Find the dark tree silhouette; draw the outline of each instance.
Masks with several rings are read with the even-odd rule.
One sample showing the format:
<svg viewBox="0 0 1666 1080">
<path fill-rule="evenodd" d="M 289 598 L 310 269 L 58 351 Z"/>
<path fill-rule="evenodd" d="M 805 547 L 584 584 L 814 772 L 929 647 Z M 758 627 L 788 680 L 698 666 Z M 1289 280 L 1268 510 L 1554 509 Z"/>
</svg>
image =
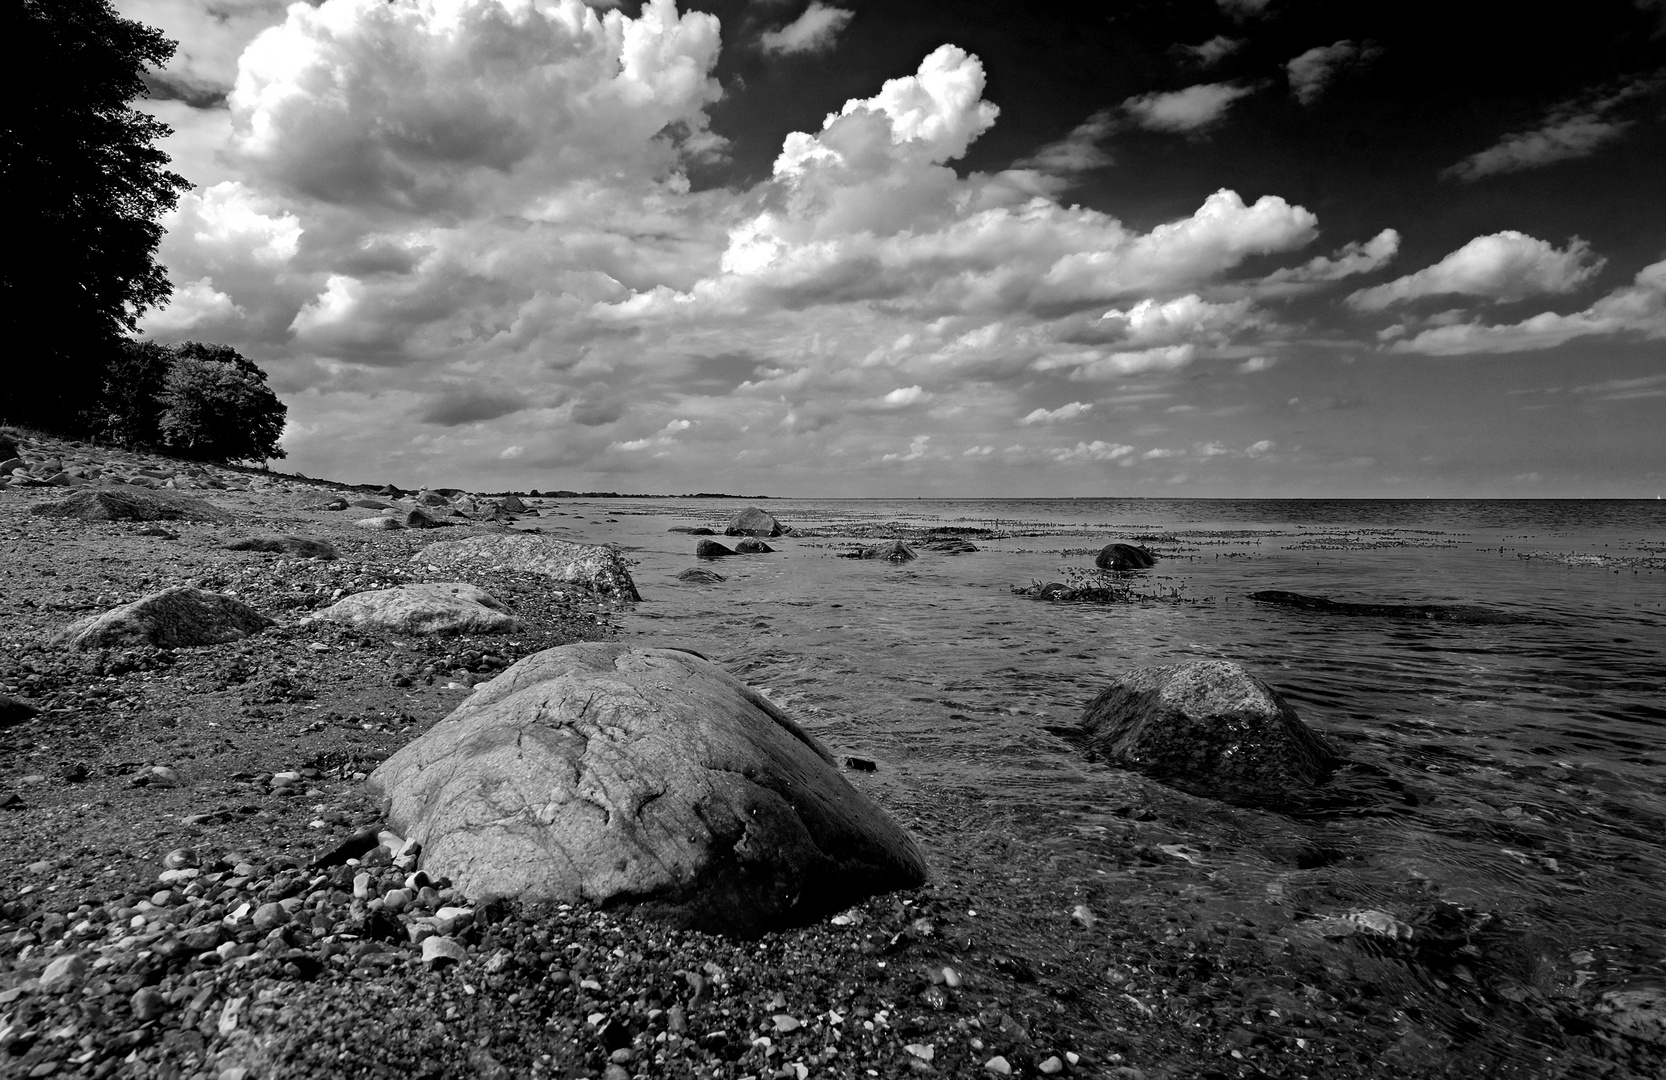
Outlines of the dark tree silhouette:
<svg viewBox="0 0 1666 1080">
<path fill-rule="evenodd" d="M 89 412 L 124 336 L 147 308 L 168 298 L 171 285 L 154 256 L 164 230 L 158 220 L 190 185 L 184 178 L 165 169 L 170 159 L 153 144 L 171 129 L 128 104 L 144 93 L 143 70 L 166 63 L 175 46 L 154 28 L 119 17 L 105 0 L 13 0 L 5 21 L 14 26 L 6 41 L 17 63 L 36 73 L 34 85 L 18 87 L 0 114 L 0 199 L 18 218 L 0 256 L 0 341 L 37 343 L 28 354 L 33 385 L 26 393 L 13 386 L 0 399 L 0 411 L 8 419 L 57 431 L 84 432 L 95 418 Z"/>
<path fill-rule="evenodd" d="M 288 411 L 266 384 L 266 375 L 259 367 L 228 346 L 186 342 L 169 349 L 173 357 L 157 399 L 162 408 L 156 422 L 164 447 L 173 453 L 206 461 L 263 460 L 287 456 L 278 443 Z"/>
</svg>

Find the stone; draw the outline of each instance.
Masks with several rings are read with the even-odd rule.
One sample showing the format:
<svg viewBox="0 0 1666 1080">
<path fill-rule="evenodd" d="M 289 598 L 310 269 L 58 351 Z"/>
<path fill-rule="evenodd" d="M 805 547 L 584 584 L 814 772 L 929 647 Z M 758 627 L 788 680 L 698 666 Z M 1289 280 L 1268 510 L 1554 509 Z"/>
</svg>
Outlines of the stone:
<svg viewBox="0 0 1666 1080">
<path fill-rule="evenodd" d="M 736 554 L 751 554 L 770 553 L 776 550 L 763 541 L 753 537 L 746 537 L 736 544 L 735 550 Z"/>
<path fill-rule="evenodd" d="M 709 569 L 698 567 L 692 567 L 684 570 L 677 575 L 677 579 L 685 583 L 705 585 L 721 583 L 727 580 L 726 576 Z"/>
<path fill-rule="evenodd" d="M 170 870 L 199 867 L 199 854 L 192 848 L 177 848 L 170 851 L 164 856 L 163 863 L 164 868 Z"/>
<path fill-rule="evenodd" d="M 404 521 L 398 517 L 386 516 L 376 516 L 357 520 L 352 523 L 357 527 L 372 531 L 391 531 L 404 529 L 407 527 Z"/>
<path fill-rule="evenodd" d="M 1259 603 L 1328 615 L 1436 621 L 1472 625 L 1502 625 L 1531 621 L 1528 617 L 1476 605 L 1436 604 L 1389 604 L 1337 602 L 1327 598 L 1279 590 L 1269 590 L 1251 593 L 1248 598 Z"/>
<path fill-rule="evenodd" d="M 376 498 L 360 498 L 349 502 L 350 507 L 377 510 L 393 509 L 393 504 L 385 500 Z"/>
<path fill-rule="evenodd" d="M 637 601 L 641 598 L 618 550 L 608 546 L 578 544 L 525 533 L 507 533 L 429 544 L 415 556 L 417 561 L 436 566 L 516 570 L 540 574 L 622 600 Z"/>
<path fill-rule="evenodd" d="M 465 583 L 419 583 L 349 595 L 310 618 L 397 633 L 419 634 L 504 633 L 517 629 L 519 624 L 502 603 L 479 587 Z"/>
<path fill-rule="evenodd" d="M 431 967 L 438 967 L 455 963 L 464 963 L 467 959 L 467 950 L 453 938 L 446 936 L 434 936 L 425 939 L 422 944 L 422 962 Z"/>
<path fill-rule="evenodd" d="M 38 714 L 40 710 L 35 706 L 19 699 L 8 696 L 0 695 L 0 729 L 26 722 Z"/>
<path fill-rule="evenodd" d="M 0 462 L 0 476 L 9 476 L 21 469 L 26 469 L 26 463 L 14 453 Z"/>
<path fill-rule="evenodd" d="M 437 528 L 451 524 L 448 510 L 443 513 L 432 509 L 419 507 L 411 510 L 403 517 L 403 525 L 408 528 Z"/>
<path fill-rule="evenodd" d="M 41 989 L 48 992 L 58 992 L 74 985 L 86 973 L 88 966 L 84 958 L 79 953 L 68 953 L 54 958 L 43 970 L 39 977 Z"/>
<path fill-rule="evenodd" d="M 1091 752 L 1108 763 L 1136 771 L 1187 792 L 1240 805 L 1278 808 L 1294 803 L 1326 781 L 1343 759 L 1319 736 L 1311 731 L 1277 692 L 1236 663 L 1215 660 L 1139 668 L 1126 673 L 1088 705 L 1080 725 Z"/>
<path fill-rule="evenodd" d="M 130 1000 L 130 1005 L 134 1018 L 143 1024 L 160 1017 L 166 1012 L 167 1004 L 161 993 L 155 987 L 145 986 L 134 992 Z"/>
<path fill-rule="evenodd" d="M 1633 1038 L 1659 1046 L 1666 1046 L 1666 990 L 1656 987 L 1642 987 L 1603 992 L 1594 1010 L 1606 1019 L 1610 1025 Z"/>
<path fill-rule="evenodd" d="M 280 553 L 326 561 L 337 560 L 338 554 L 333 545 L 326 541 L 284 535 L 255 537 L 231 542 L 225 545 L 225 550 Z"/>
<path fill-rule="evenodd" d="M 698 541 L 695 550 L 695 556 L 699 558 L 718 558 L 731 556 L 737 553 L 733 550 L 715 540 L 703 539 Z"/>
<path fill-rule="evenodd" d="M 416 496 L 415 501 L 419 506 L 432 507 L 442 507 L 450 505 L 450 500 L 444 495 L 434 490 L 424 490 Z"/>
<path fill-rule="evenodd" d="M 149 645 L 163 649 L 221 644 L 246 638 L 274 625 L 273 621 L 243 602 L 232 597 L 187 586 L 178 586 L 155 593 L 123 606 L 79 620 L 55 634 L 51 643 L 83 649 L 130 647 Z"/>
<path fill-rule="evenodd" d="M 880 560 L 894 562 L 912 561 L 918 556 L 900 540 L 892 540 L 865 546 L 845 557 L 867 560 Z"/>
<path fill-rule="evenodd" d="M 137 521 L 186 520 L 229 524 L 233 518 L 230 513 L 198 497 L 171 492 L 126 488 L 82 489 L 61 502 L 37 504 L 32 510 L 36 514 L 87 521 L 133 520 Z"/>
<path fill-rule="evenodd" d="M 20 458 L 20 449 L 14 439 L 7 435 L 0 433 L 0 461 L 9 462 Z"/>
<path fill-rule="evenodd" d="M 252 923 L 256 930 L 265 933 L 284 925 L 290 921 L 290 915 L 280 902 L 269 902 L 261 905 L 253 912 Z"/>
<path fill-rule="evenodd" d="M 423 867 L 431 877 L 448 877 L 465 897 L 490 893 L 532 901 L 628 902 L 677 926 L 748 936 L 812 921 L 878 893 L 923 883 L 926 863 L 908 834 L 845 779 L 824 747 L 769 701 L 715 665 L 689 652 L 593 641 L 547 650 L 522 660 L 476 691 L 448 716 L 375 769 L 368 783 L 385 798 L 390 827 L 423 843 Z"/>
<path fill-rule="evenodd" d="M 774 537 L 782 535 L 782 526 L 772 515 L 756 507 L 747 507 L 735 514 L 725 528 L 724 533 L 731 536 Z"/>
<path fill-rule="evenodd" d="M 523 514 L 528 512 L 528 506 L 517 495 L 511 494 L 494 500 L 495 505 L 503 510 L 513 514 Z"/>
<path fill-rule="evenodd" d="M 1096 557 L 1095 564 L 1098 569 L 1116 571 L 1129 571 L 1147 569 L 1155 565 L 1156 559 L 1147 549 L 1123 543 L 1113 543 L 1103 547 Z"/>
</svg>

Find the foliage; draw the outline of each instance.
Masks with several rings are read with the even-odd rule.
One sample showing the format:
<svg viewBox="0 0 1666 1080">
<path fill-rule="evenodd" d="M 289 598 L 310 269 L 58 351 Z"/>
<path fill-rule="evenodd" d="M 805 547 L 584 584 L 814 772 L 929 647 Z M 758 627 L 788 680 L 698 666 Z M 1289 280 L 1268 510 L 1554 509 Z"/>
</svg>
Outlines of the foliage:
<svg viewBox="0 0 1666 1080">
<path fill-rule="evenodd" d="M 287 456 L 278 443 L 288 410 L 266 384 L 265 372 L 228 346 L 186 342 L 171 349 L 173 357 L 157 400 L 162 408 L 156 422 L 165 448 L 182 456 L 206 460 L 262 460 Z"/>
<path fill-rule="evenodd" d="M 31 366 L 38 380 L 31 393 L 8 395 L 7 418 L 58 431 L 85 429 L 90 398 L 118 353 L 120 340 L 146 309 L 168 298 L 171 284 L 154 257 L 163 232 L 159 220 L 190 184 L 166 168 L 169 158 L 153 144 L 171 129 L 128 104 L 145 92 L 143 72 L 170 59 L 175 46 L 156 29 L 119 17 L 106 0 L 23 0 L 13 8 L 8 46 L 26 68 L 42 74 L 42 80 L 9 96 L 0 124 L 0 198 L 19 215 L 0 259 L 0 330 L 6 340 L 42 342 Z"/>
<path fill-rule="evenodd" d="M 175 354 L 167 347 L 153 341 L 123 341 L 106 369 L 102 390 L 92 423 L 92 433 L 103 440 L 130 447 L 157 446 L 161 443 L 159 398 Z"/>
</svg>

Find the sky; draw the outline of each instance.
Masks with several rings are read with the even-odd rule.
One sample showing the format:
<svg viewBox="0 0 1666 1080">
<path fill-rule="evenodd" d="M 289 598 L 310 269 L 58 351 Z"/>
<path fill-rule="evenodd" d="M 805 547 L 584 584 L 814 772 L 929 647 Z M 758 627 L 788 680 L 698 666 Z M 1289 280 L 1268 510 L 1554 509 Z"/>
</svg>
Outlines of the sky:
<svg viewBox="0 0 1666 1080">
<path fill-rule="evenodd" d="M 1666 494 L 1666 0 L 1592 0 L 1526 17 L 1517 2 L 1236 0 L 1030 5 L 963 0 L 651 0 L 645 4 L 566 0 L 114 0 L 119 13 L 164 30 L 180 47 L 140 104 L 175 129 L 162 145 L 194 187 L 163 223 L 173 299 L 141 320 L 153 339 L 227 342 L 261 365 L 289 409 L 284 469 L 348 481 L 506 490 L 718 491 L 779 496 L 1648 497 Z"/>
</svg>

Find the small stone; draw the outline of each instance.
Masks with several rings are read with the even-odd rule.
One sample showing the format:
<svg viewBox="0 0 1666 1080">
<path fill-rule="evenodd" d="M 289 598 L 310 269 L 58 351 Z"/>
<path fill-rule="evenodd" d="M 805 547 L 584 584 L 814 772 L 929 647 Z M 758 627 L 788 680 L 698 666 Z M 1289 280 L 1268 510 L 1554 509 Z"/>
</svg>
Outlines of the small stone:
<svg viewBox="0 0 1666 1080">
<path fill-rule="evenodd" d="M 171 768 L 164 766 L 153 766 L 148 772 L 148 782 L 150 786 L 157 786 L 170 787 L 177 786 L 179 782 L 177 773 Z"/>
<path fill-rule="evenodd" d="M 187 848 L 176 848 L 165 855 L 163 861 L 164 868 L 170 870 L 199 867 L 198 853 L 193 849 Z"/>
<path fill-rule="evenodd" d="M 685 1034 L 689 1028 L 685 1009 L 680 1005 L 672 1005 L 667 1011 L 666 1017 L 667 1021 L 667 1031 L 673 1034 Z"/>
<path fill-rule="evenodd" d="M 1005 1057 L 997 1055 L 986 1062 L 983 1068 L 992 1073 L 1003 1076 L 1012 1074 L 1012 1067 Z"/>
<path fill-rule="evenodd" d="M 622 1065 L 615 1063 L 609 1064 L 604 1072 L 602 1080 L 631 1080 L 630 1073 Z"/>
<path fill-rule="evenodd" d="M 48 860 L 42 860 L 28 864 L 25 868 L 30 874 L 42 874 L 47 873 L 55 868 L 55 863 Z"/>
<path fill-rule="evenodd" d="M 1065 1067 L 1065 1063 L 1058 1056 L 1054 1055 L 1047 1058 L 1041 1062 L 1037 1067 L 1040 1072 L 1044 1074 L 1051 1075 L 1059 1073 L 1063 1071 Z"/>
<path fill-rule="evenodd" d="M 354 876 L 352 893 L 355 899 L 362 900 L 367 900 L 371 898 L 373 877 L 369 872 L 361 871 Z"/>
<path fill-rule="evenodd" d="M 450 937 L 442 936 L 427 937 L 422 943 L 422 962 L 431 967 L 437 967 L 447 963 L 463 963 L 467 958 L 467 953 L 463 946 Z"/>
<path fill-rule="evenodd" d="M 935 1054 L 935 1047 L 931 1044 L 905 1044 L 904 1051 L 912 1057 L 928 1062 L 933 1061 Z"/>
<path fill-rule="evenodd" d="M 957 970 L 951 966 L 945 966 L 941 972 L 944 984 L 952 989 L 959 989 L 963 984 L 963 979 Z"/>
<path fill-rule="evenodd" d="M 142 1023 L 155 1019 L 163 1014 L 167 1007 L 165 999 L 154 987 L 143 987 L 134 993 L 131 999 L 131 1006 L 134 1017 Z"/>
<path fill-rule="evenodd" d="M 87 970 L 86 961 L 78 954 L 72 953 L 60 956 L 51 961 L 42 972 L 39 979 L 42 990 L 53 992 L 66 988 L 74 984 Z"/>
<path fill-rule="evenodd" d="M 261 905 L 255 911 L 253 917 L 253 926 L 263 934 L 284 925 L 290 921 L 290 914 L 280 902 L 270 902 Z"/>
<path fill-rule="evenodd" d="M 629 1047 L 621 1047 L 612 1051 L 609 1057 L 611 1062 L 622 1065 L 631 1063 L 635 1057 L 634 1051 Z"/>
<path fill-rule="evenodd" d="M 1072 910 L 1072 918 L 1084 928 L 1090 929 L 1097 923 L 1098 919 L 1087 905 L 1079 904 Z"/>
<path fill-rule="evenodd" d="M 403 889 L 390 889 L 383 896 L 384 908 L 394 913 L 402 911 L 410 904 L 411 894 Z"/>
<path fill-rule="evenodd" d="M 785 1033 L 795 1031 L 801 1026 L 801 1022 L 796 1018 L 787 1014 L 778 1014 L 773 1017 L 774 1030 L 779 1033 Z"/>
</svg>

